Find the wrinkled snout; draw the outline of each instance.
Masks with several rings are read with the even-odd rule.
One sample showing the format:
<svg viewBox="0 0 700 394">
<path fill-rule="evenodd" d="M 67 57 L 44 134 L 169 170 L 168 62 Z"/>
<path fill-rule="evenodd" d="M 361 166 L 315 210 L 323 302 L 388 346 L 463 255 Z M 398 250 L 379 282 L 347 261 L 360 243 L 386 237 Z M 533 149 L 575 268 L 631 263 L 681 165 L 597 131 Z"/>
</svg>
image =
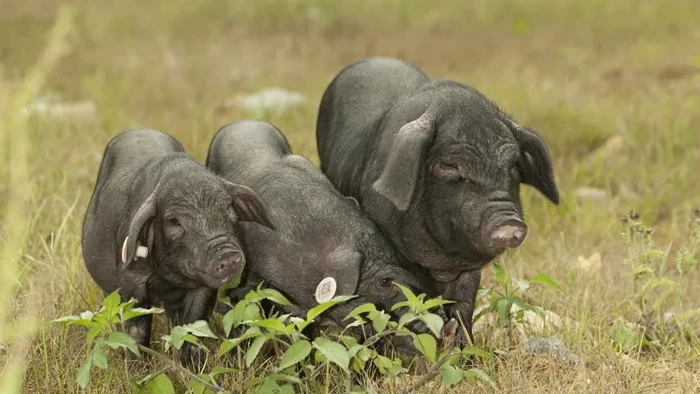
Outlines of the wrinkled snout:
<svg viewBox="0 0 700 394">
<path fill-rule="evenodd" d="M 226 282 L 232 280 L 234 275 L 245 262 L 244 255 L 239 251 L 229 250 L 219 255 L 210 267 L 208 272 L 211 277 L 216 280 L 220 280 Z"/>
<path fill-rule="evenodd" d="M 528 231 L 527 225 L 518 217 L 514 213 L 505 217 L 500 218 L 487 234 L 488 239 L 486 243 L 489 253 L 494 255 L 499 254 L 509 248 L 516 248 L 520 246 L 526 238 Z"/>
</svg>

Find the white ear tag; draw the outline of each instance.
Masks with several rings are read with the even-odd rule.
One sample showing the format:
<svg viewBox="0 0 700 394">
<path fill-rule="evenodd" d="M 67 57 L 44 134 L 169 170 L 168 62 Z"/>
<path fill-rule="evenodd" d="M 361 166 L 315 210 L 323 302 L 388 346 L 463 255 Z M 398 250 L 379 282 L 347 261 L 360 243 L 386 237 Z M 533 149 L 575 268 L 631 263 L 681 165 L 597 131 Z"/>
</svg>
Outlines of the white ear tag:
<svg viewBox="0 0 700 394">
<path fill-rule="evenodd" d="M 315 294 L 316 301 L 320 304 L 326 302 L 330 300 L 335 296 L 336 288 L 336 282 L 334 278 L 330 277 L 325 277 L 318 285 Z"/>
<path fill-rule="evenodd" d="M 144 258 L 148 256 L 149 251 L 147 247 L 141 246 L 137 244 L 136 252 L 133 260 L 135 261 L 139 258 Z M 121 254 L 123 263 L 126 263 L 127 255 L 127 244 L 129 237 L 127 236 L 123 244 Z"/>
<path fill-rule="evenodd" d="M 129 237 L 127 236 L 124 241 L 122 248 L 121 256 L 123 264 L 124 263 L 126 263 L 126 261 L 127 255 L 126 257 L 127 249 L 127 244 Z"/>
</svg>

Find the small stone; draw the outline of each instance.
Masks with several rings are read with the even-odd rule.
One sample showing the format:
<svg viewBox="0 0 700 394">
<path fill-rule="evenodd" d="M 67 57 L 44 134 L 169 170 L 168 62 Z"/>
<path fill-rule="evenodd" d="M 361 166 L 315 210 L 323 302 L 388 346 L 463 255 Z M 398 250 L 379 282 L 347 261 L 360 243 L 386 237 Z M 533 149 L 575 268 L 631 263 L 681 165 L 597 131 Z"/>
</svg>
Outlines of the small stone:
<svg viewBox="0 0 700 394">
<path fill-rule="evenodd" d="M 530 337 L 525 344 L 525 351 L 529 354 L 541 354 L 550 355 L 561 360 L 579 366 L 582 362 L 580 357 L 572 353 L 566 346 L 561 339 L 554 337 L 548 337 L 544 338 L 540 337 Z"/>
<path fill-rule="evenodd" d="M 575 190 L 575 196 L 580 200 L 601 201 L 607 199 L 607 194 L 605 190 L 597 188 L 587 187 L 580 187 Z"/>
</svg>

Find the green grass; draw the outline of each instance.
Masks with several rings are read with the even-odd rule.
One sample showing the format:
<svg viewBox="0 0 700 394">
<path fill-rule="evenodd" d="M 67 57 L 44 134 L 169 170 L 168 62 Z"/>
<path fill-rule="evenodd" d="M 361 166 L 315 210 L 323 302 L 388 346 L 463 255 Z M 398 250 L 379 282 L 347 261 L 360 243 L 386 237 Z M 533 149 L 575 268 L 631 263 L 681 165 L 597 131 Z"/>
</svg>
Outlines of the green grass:
<svg viewBox="0 0 700 394">
<path fill-rule="evenodd" d="M 84 331 L 45 324 L 53 318 L 95 308 L 103 297 L 86 272 L 80 252 L 80 228 L 105 144 L 119 130 L 138 126 L 165 130 L 180 140 L 192 155 L 203 162 L 210 139 L 218 127 L 232 120 L 256 116 L 241 109 L 222 106 L 229 97 L 275 85 L 306 94 L 306 105 L 268 118 L 286 133 L 295 151 L 318 163 L 314 135 L 317 105 L 329 80 L 346 64 L 367 55 L 394 55 L 418 64 L 434 77 L 455 79 L 477 87 L 528 126 L 543 134 L 553 155 L 563 203 L 555 208 L 528 187 L 522 193 L 531 234 L 523 247 L 499 260 L 516 276 L 527 277 L 543 271 L 565 285 L 564 293 L 548 290 L 529 293 L 530 301 L 583 323 L 584 329 L 553 331 L 587 362 L 585 369 L 575 369 L 546 357 L 522 355 L 516 342 L 508 356 L 483 366 L 505 392 L 697 392 L 700 388 L 700 353 L 695 343 L 678 343 L 631 357 L 640 359 L 640 365 L 626 365 L 614 352 L 610 319 L 619 316 L 635 322 L 639 317 L 627 301 L 637 293 L 631 271 L 642 254 L 625 246 L 621 218 L 633 208 L 652 229 L 659 249 L 670 249 L 672 263 L 678 250 L 688 243 L 688 222 L 693 209 L 700 207 L 700 3 L 695 0 L 653 1 L 649 0 L 593 1 L 581 0 L 503 1 L 360 1 L 150 1 L 94 2 L 75 0 L 78 12 L 70 52 L 49 75 L 43 90 L 60 93 L 65 101 L 94 100 L 97 115 L 89 118 L 30 118 L 25 129 L 6 129 L 0 173 L 0 211 L 6 219 L 20 203 L 20 219 L 0 223 L 3 250 L 17 251 L 14 234 L 28 233 L 19 261 L 19 280 L 0 326 L 28 313 L 38 319 L 38 329 L 25 345 L 0 336 L 7 349 L 0 352 L 3 375 L 12 366 L 25 366 L 24 392 L 76 392 L 75 374 L 85 355 Z M 6 0 L 0 13 L 0 75 L 11 84 L 26 76 L 46 45 L 59 3 L 52 0 L 31 1 Z M 671 262 L 663 273 L 678 283 L 682 293 L 673 310 L 700 308 L 700 275 L 696 269 L 679 275 Z M 127 392 L 128 379 L 124 365 L 118 362 L 108 374 L 96 375 L 89 392 Z M 8 176 L 24 172 L 9 155 L 24 137 L 31 144 L 25 169 L 30 188 L 20 196 Z M 573 192 L 583 186 L 602 188 L 610 197 L 602 202 L 578 201 Z M 588 257 L 599 252 L 602 268 L 587 275 L 575 269 L 579 256 Z M 594 152 L 615 135 L 623 139 L 616 152 L 596 158 Z M 476 332 L 479 342 L 489 348 L 500 341 L 490 332 Z M 481 392 L 490 388 L 462 385 L 458 392 Z M 12 358 L 12 349 L 25 349 L 26 357 Z M 490 270 L 485 270 L 485 285 L 494 282 Z M 256 371 L 248 371 L 237 376 L 240 381 Z"/>
</svg>

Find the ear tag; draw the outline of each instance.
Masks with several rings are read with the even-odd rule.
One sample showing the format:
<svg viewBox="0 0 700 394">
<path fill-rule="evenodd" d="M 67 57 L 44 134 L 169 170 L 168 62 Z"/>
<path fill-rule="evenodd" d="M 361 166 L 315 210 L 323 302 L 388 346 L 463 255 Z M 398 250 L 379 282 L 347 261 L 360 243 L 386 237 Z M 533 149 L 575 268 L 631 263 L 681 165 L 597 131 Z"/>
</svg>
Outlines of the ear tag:
<svg viewBox="0 0 700 394">
<path fill-rule="evenodd" d="M 335 296 L 336 289 L 337 287 L 335 279 L 331 277 L 325 277 L 318 285 L 315 294 L 315 298 L 318 303 L 321 304 L 330 300 Z"/>
<path fill-rule="evenodd" d="M 139 258 L 144 258 L 148 256 L 149 251 L 147 247 L 141 246 L 137 244 L 137 247 L 135 255 L 133 260 L 135 261 Z M 124 241 L 121 254 L 123 264 L 124 263 L 126 263 L 127 255 L 127 244 L 129 237 L 127 236 Z"/>
</svg>

